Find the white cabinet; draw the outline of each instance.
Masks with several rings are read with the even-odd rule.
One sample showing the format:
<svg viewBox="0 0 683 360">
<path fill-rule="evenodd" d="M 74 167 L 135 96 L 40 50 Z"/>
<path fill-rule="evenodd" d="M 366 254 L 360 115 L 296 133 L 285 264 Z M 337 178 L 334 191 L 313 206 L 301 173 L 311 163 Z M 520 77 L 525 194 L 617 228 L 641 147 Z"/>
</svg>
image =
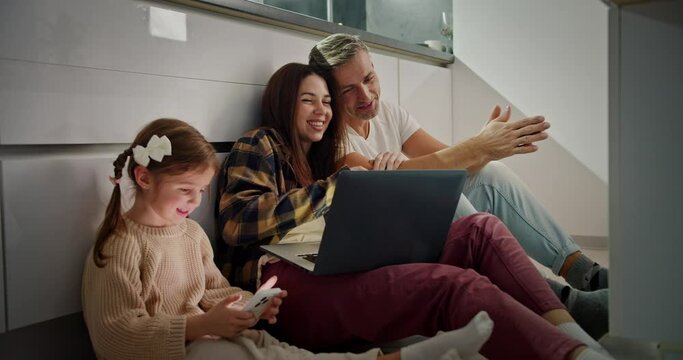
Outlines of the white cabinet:
<svg viewBox="0 0 683 360">
<path fill-rule="evenodd" d="M 113 187 L 106 177 L 113 172 L 111 162 L 115 154 L 79 158 L 42 158 L 7 160 L 2 161 L 2 199 L 4 234 L 7 321 L 9 330 L 80 311 L 80 282 L 85 256 L 94 239 L 95 231 L 100 222 Z"/>
</svg>

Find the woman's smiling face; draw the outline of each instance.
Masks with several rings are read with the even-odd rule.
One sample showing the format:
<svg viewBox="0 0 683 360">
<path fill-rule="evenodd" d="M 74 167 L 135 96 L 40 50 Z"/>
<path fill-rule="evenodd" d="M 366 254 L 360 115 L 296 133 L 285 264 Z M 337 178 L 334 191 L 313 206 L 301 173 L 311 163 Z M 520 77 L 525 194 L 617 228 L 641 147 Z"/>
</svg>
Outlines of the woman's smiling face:
<svg viewBox="0 0 683 360">
<path fill-rule="evenodd" d="M 296 131 L 306 152 L 310 149 L 311 144 L 321 140 L 328 126 L 332 116 L 331 99 L 326 82 L 323 78 L 317 75 L 309 75 L 301 81 L 298 91 L 294 117 Z"/>
</svg>

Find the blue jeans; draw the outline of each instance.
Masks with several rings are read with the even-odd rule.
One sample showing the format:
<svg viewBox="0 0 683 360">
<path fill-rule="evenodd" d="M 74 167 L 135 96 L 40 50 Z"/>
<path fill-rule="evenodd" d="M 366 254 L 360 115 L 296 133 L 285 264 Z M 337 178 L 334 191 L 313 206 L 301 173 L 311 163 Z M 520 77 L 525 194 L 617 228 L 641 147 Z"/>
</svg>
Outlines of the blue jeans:
<svg viewBox="0 0 683 360">
<path fill-rule="evenodd" d="M 489 163 L 477 173 L 469 176 L 467 180 L 457 208 L 455 218 L 460 218 L 478 211 L 491 213 L 501 219 L 509 229 L 529 256 L 541 264 L 550 268 L 557 275 L 567 256 L 581 249 L 573 240 L 558 224 L 534 197 L 526 186 L 507 166 L 502 163 L 494 161 Z"/>
</svg>

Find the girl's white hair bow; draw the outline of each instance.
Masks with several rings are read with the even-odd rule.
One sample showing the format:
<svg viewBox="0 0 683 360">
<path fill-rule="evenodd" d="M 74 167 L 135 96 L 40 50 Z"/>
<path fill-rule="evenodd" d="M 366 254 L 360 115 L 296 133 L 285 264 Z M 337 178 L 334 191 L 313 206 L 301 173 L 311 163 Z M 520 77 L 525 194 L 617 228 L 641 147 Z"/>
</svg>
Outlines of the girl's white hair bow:
<svg viewBox="0 0 683 360">
<path fill-rule="evenodd" d="M 133 157 L 136 163 L 146 168 L 150 162 L 150 158 L 158 162 L 161 162 L 164 156 L 172 155 L 171 143 L 167 136 L 158 137 L 157 135 L 153 135 L 148 142 L 146 147 L 138 145 L 132 149 L 133 153 Z"/>
</svg>

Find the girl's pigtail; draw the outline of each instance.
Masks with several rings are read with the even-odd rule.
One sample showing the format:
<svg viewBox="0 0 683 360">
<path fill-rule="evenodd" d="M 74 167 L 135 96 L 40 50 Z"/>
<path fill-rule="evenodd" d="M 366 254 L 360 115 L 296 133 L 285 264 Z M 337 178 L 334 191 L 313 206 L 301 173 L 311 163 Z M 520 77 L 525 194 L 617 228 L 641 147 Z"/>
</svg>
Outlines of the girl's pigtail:
<svg viewBox="0 0 683 360">
<path fill-rule="evenodd" d="M 106 209 L 104 219 L 97 233 L 96 240 L 93 251 L 93 257 L 95 264 L 99 267 L 103 267 L 108 256 L 103 253 L 103 249 L 110 236 L 121 226 L 123 226 L 123 219 L 121 215 L 121 192 L 120 181 L 122 177 L 123 169 L 129 156 L 132 154 L 132 149 L 130 147 L 121 153 L 113 163 L 114 167 L 114 177 L 110 177 L 114 187 L 110 201 Z"/>
</svg>

